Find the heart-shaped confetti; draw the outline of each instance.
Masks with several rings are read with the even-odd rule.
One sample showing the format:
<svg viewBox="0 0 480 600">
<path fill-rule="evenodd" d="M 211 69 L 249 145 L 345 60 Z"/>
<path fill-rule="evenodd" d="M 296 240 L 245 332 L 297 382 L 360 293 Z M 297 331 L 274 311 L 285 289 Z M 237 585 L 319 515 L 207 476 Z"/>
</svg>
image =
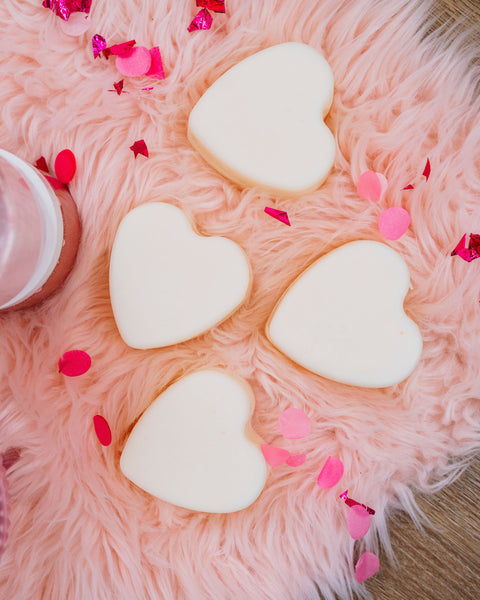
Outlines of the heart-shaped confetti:
<svg viewBox="0 0 480 600">
<path fill-rule="evenodd" d="M 290 456 L 290 452 L 288 450 L 269 445 L 264 444 L 260 446 L 265 459 L 268 464 L 273 467 L 279 466 L 285 463 Z"/>
<path fill-rule="evenodd" d="M 150 69 L 152 61 L 152 57 L 149 50 L 143 46 L 132 48 L 131 52 L 126 56 L 117 56 L 116 61 L 116 67 L 121 74 L 125 76 L 135 77 L 145 75 Z"/>
<path fill-rule="evenodd" d="M 93 421 L 95 432 L 99 441 L 103 446 L 107 446 L 111 444 L 112 438 L 111 431 L 107 421 L 100 415 L 96 415 L 93 417 Z"/>
<path fill-rule="evenodd" d="M 335 457 L 329 456 L 326 461 L 318 477 L 317 483 L 320 488 L 325 489 L 329 489 L 336 485 L 341 479 L 343 475 L 344 471 L 344 466 L 341 460 Z"/>
<path fill-rule="evenodd" d="M 292 454 L 286 459 L 285 463 L 292 467 L 296 467 L 300 466 L 304 463 L 306 459 L 306 455 L 304 454 Z"/>
<path fill-rule="evenodd" d="M 361 556 L 356 565 L 355 570 L 355 574 L 357 582 L 361 583 L 374 575 L 378 571 L 379 567 L 379 561 L 378 557 L 374 554 L 370 552 L 364 552 Z"/>
<path fill-rule="evenodd" d="M 70 377 L 80 376 L 87 372 L 91 366 L 91 357 L 85 352 L 81 350 L 70 350 L 72 351 L 65 352 L 58 362 L 59 373 L 63 374 Z"/>
<path fill-rule="evenodd" d="M 352 538 L 356 540 L 360 539 L 366 535 L 370 527 L 371 518 L 367 509 L 360 505 L 355 505 L 350 507 L 347 513 L 347 527 Z"/>
<path fill-rule="evenodd" d="M 357 194 L 363 199 L 369 200 L 374 202 L 378 202 L 386 191 L 388 184 L 387 180 L 383 174 L 371 171 L 367 171 L 362 173 L 357 182 Z"/>
<path fill-rule="evenodd" d="M 69 149 L 64 149 L 56 156 L 54 167 L 56 176 L 59 181 L 65 184 L 70 183 L 74 176 L 76 171 L 76 161 L 74 153 Z"/>
<path fill-rule="evenodd" d="M 406 233 L 410 223 L 410 215 L 406 210 L 400 207 L 391 207 L 382 213 L 379 220 L 379 228 L 380 232 L 385 239 L 392 240 L 397 240 Z"/>
<path fill-rule="evenodd" d="M 300 439 L 309 434 L 311 425 L 308 416 L 301 410 L 293 407 L 284 411 L 279 418 L 279 429 L 281 434 L 288 439 Z"/>
</svg>

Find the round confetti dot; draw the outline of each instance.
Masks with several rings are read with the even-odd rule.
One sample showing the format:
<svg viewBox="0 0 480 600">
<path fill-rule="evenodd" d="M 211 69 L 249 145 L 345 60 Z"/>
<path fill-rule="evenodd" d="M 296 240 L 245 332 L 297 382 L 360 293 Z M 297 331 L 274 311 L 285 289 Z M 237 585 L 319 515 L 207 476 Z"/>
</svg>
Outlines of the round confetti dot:
<svg viewBox="0 0 480 600">
<path fill-rule="evenodd" d="M 379 228 L 380 232 L 385 239 L 392 240 L 398 240 L 407 230 L 410 223 L 410 215 L 406 210 L 400 207 L 393 207 L 384 211 L 381 215 L 379 221 Z"/>
<path fill-rule="evenodd" d="M 72 350 L 63 354 L 63 356 L 59 359 L 58 364 L 59 372 L 70 377 L 79 376 L 87 372 L 91 366 L 91 358 L 87 353 L 81 350 Z"/>
<path fill-rule="evenodd" d="M 378 557 L 374 554 L 369 552 L 364 552 L 361 556 L 356 565 L 355 570 L 355 574 L 357 582 L 361 583 L 372 576 L 378 571 L 379 567 L 379 561 Z"/>
<path fill-rule="evenodd" d="M 341 460 L 337 458 L 333 457 L 328 457 L 326 462 L 321 471 L 318 478 L 317 483 L 322 489 L 328 489 L 332 487 L 338 483 L 342 477 L 344 472 L 344 466 Z"/>
<path fill-rule="evenodd" d="M 310 431 L 310 421 L 307 415 L 302 410 L 295 408 L 289 408 L 282 413 L 279 418 L 279 429 L 281 434 L 288 439 L 299 439 L 305 437 Z"/>
<path fill-rule="evenodd" d="M 290 454 L 289 450 L 282 449 L 274 446 L 263 444 L 261 447 L 262 452 L 267 463 L 272 467 L 279 466 L 285 463 Z"/>
<path fill-rule="evenodd" d="M 363 199 L 378 202 L 387 189 L 388 184 L 387 180 L 383 174 L 370 171 L 365 171 L 360 177 L 357 183 L 357 194 Z"/>
<path fill-rule="evenodd" d="M 306 459 L 306 455 L 304 454 L 292 454 L 287 458 L 286 463 L 287 464 L 292 467 L 296 467 L 300 466 L 304 463 Z"/>
<path fill-rule="evenodd" d="M 143 46 L 133 47 L 131 52 L 126 56 L 117 56 L 116 61 L 116 67 L 122 75 L 132 77 L 144 75 L 149 71 L 152 59 L 149 50 Z"/>
<path fill-rule="evenodd" d="M 95 432 L 99 441 L 103 446 L 109 446 L 112 440 L 111 430 L 107 422 L 103 417 L 99 415 L 95 415 L 93 418 Z"/>
<path fill-rule="evenodd" d="M 74 155 L 72 151 L 68 149 L 64 149 L 56 156 L 54 167 L 56 176 L 59 181 L 67 185 L 73 178 L 75 174 L 76 170 L 76 160 Z"/>
<path fill-rule="evenodd" d="M 80 36 L 87 31 L 90 27 L 90 21 L 88 15 L 82 12 L 75 12 L 70 14 L 68 21 L 64 21 L 63 19 L 59 19 L 60 23 L 60 27 L 63 32 L 64 33 L 69 36 L 76 37 Z"/>
<path fill-rule="evenodd" d="M 350 507 L 347 514 L 347 527 L 352 538 L 356 540 L 360 539 L 366 535 L 370 527 L 371 517 L 367 510 L 362 505 L 355 505 Z"/>
</svg>

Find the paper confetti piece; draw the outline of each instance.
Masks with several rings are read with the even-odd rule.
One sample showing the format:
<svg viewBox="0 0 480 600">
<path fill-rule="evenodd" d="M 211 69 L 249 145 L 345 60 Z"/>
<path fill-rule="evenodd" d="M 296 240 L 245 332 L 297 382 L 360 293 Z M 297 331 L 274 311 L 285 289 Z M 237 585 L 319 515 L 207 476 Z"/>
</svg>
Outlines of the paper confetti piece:
<svg viewBox="0 0 480 600">
<path fill-rule="evenodd" d="M 113 55 L 122 57 L 126 57 L 130 56 L 137 41 L 133 40 L 129 40 L 129 41 L 118 44 L 113 45 L 105 49 L 104 55 L 108 58 L 108 55 Z"/>
<path fill-rule="evenodd" d="M 364 504 L 362 504 L 348 497 L 348 488 L 346 491 L 339 495 L 340 498 L 344 500 L 348 507 L 359 505 L 366 509 L 369 514 L 374 515 L 375 515 L 375 510 L 371 509 L 371 508 Z"/>
<path fill-rule="evenodd" d="M 304 463 L 306 459 L 306 455 L 304 454 L 291 454 L 286 460 L 286 464 L 287 464 L 292 467 L 296 467 L 300 466 Z"/>
<path fill-rule="evenodd" d="M 207 30 L 211 28 L 212 23 L 213 19 L 212 17 L 206 8 L 200 10 L 187 28 L 189 32 L 200 30 Z"/>
<path fill-rule="evenodd" d="M 54 167 L 56 176 L 59 181 L 65 184 L 70 183 L 74 176 L 76 171 L 76 161 L 74 153 L 69 149 L 64 149 L 56 156 Z"/>
<path fill-rule="evenodd" d="M 107 446 L 111 444 L 112 438 L 111 431 L 107 421 L 106 422 L 105 418 L 99 415 L 95 415 L 93 418 L 93 421 L 95 432 L 99 441 L 103 446 Z"/>
<path fill-rule="evenodd" d="M 264 212 L 269 215 L 278 220 L 289 226 L 291 225 L 288 216 L 287 212 L 268 207 L 265 207 Z"/>
<path fill-rule="evenodd" d="M 279 448 L 274 446 L 264 444 L 260 446 L 266 462 L 273 467 L 279 466 L 285 463 L 290 456 L 290 452 L 287 450 Z"/>
<path fill-rule="evenodd" d="M 135 77 L 145 75 L 150 69 L 152 59 L 149 50 L 143 46 L 132 48 L 128 55 L 121 55 L 117 56 L 115 64 L 119 72 L 124 76 Z"/>
<path fill-rule="evenodd" d="M 361 556 L 356 565 L 355 570 L 355 574 L 357 582 L 361 583 L 374 575 L 378 571 L 379 567 L 379 561 L 378 557 L 374 554 L 369 552 L 364 552 Z"/>
<path fill-rule="evenodd" d="M 46 160 L 42 155 L 35 163 L 35 167 L 38 169 L 47 173 L 49 173 L 49 170 L 47 165 Z"/>
<path fill-rule="evenodd" d="M 480 234 L 470 234 L 470 237 L 468 247 L 466 247 L 466 238 L 467 234 L 464 234 L 460 241 L 455 248 L 451 253 L 451 256 L 458 256 L 467 262 L 470 262 L 480 257 Z"/>
<path fill-rule="evenodd" d="M 347 527 L 352 538 L 356 540 L 360 539 L 366 535 L 370 527 L 371 519 L 369 512 L 361 505 L 356 505 L 349 508 L 347 515 Z"/>
<path fill-rule="evenodd" d="M 110 90 L 112 91 L 116 91 L 117 94 L 120 95 L 122 94 L 124 84 L 124 80 L 123 79 L 113 83 L 114 90 Z"/>
<path fill-rule="evenodd" d="M 218 13 L 225 13 L 225 0 L 196 0 L 196 7 L 203 7 Z"/>
<path fill-rule="evenodd" d="M 106 48 L 106 41 L 104 37 L 98 34 L 95 34 L 92 38 L 92 47 L 93 53 L 95 60 Z"/>
<path fill-rule="evenodd" d="M 152 78 L 157 79 L 164 79 L 165 77 L 164 69 L 160 51 L 158 47 L 154 47 L 149 50 L 151 60 L 151 64 L 149 69 L 145 75 Z"/>
<path fill-rule="evenodd" d="M 142 154 L 144 156 L 148 158 L 149 154 L 148 149 L 144 140 L 142 139 L 134 142 L 134 144 L 129 148 L 134 152 L 135 158 L 136 158 L 138 154 Z"/>
<path fill-rule="evenodd" d="M 305 412 L 297 408 L 291 408 L 287 409 L 279 416 L 279 429 L 281 434 L 288 439 L 300 439 L 309 434 L 311 425 L 309 417 L 305 413 Z"/>
<path fill-rule="evenodd" d="M 90 27 L 91 23 L 88 15 L 82 12 L 75 12 L 70 15 L 68 21 L 60 20 L 60 28 L 63 32 L 65 34 L 72 37 L 78 37 L 84 34 Z"/>
<path fill-rule="evenodd" d="M 47 174 L 44 175 L 44 176 L 50 184 L 54 190 L 62 190 L 66 188 L 66 186 L 56 178 L 51 176 Z"/>
<path fill-rule="evenodd" d="M 318 477 L 317 484 L 323 489 L 328 489 L 332 487 L 338 483 L 342 477 L 344 472 L 344 466 L 341 460 L 337 458 L 329 456 L 326 461 Z"/>
<path fill-rule="evenodd" d="M 90 10 L 92 0 L 43 0 L 42 6 L 51 10 L 55 15 L 60 16 L 63 20 L 68 21 L 71 13 L 80 12 L 88 13 Z"/>
<path fill-rule="evenodd" d="M 425 176 L 427 182 L 429 178 L 431 171 L 431 166 L 429 158 L 427 158 L 426 164 L 423 172 L 422 175 Z"/>
<path fill-rule="evenodd" d="M 414 188 L 415 187 L 411 184 L 409 184 L 403 188 L 401 189 L 404 190 L 413 190 Z"/>
<path fill-rule="evenodd" d="M 87 372 L 91 366 L 91 358 L 87 353 L 81 350 L 72 350 L 63 354 L 63 356 L 59 359 L 58 364 L 59 372 L 67 376 L 72 377 L 79 376 Z"/>
<path fill-rule="evenodd" d="M 390 240 L 398 240 L 407 230 L 410 223 L 410 215 L 406 210 L 400 207 L 391 207 L 382 213 L 379 220 L 379 229 L 384 238 Z"/>
<path fill-rule="evenodd" d="M 363 199 L 378 202 L 387 189 L 388 185 L 387 179 L 383 174 L 370 171 L 366 171 L 360 175 L 357 184 L 357 194 Z"/>
</svg>

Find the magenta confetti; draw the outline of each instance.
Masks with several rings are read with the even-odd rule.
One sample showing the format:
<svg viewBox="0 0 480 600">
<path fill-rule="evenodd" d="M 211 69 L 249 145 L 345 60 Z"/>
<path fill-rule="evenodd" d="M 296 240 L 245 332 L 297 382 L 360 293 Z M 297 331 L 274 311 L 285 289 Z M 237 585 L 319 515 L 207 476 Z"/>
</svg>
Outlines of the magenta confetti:
<svg viewBox="0 0 480 600">
<path fill-rule="evenodd" d="M 95 432 L 99 441 L 103 446 L 109 446 L 112 440 L 111 430 L 105 418 L 100 415 L 96 415 L 93 417 L 93 421 Z"/>
<path fill-rule="evenodd" d="M 200 30 L 207 30 L 211 28 L 212 23 L 213 19 L 212 17 L 206 8 L 200 10 L 187 28 L 189 32 Z"/>
<path fill-rule="evenodd" d="M 306 455 L 304 454 L 292 454 L 286 459 L 285 463 L 292 467 L 296 467 L 300 466 L 304 463 L 306 459 Z"/>
<path fill-rule="evenodd" d="M 339 497 L 344 500 L 346 504 L 350 507 L 359 505 L 360 506 L 361 506 L 367 510 L 369 514 L 374 515 L 375 515 L 375 510 L 371 509 L 371 508 L 364 504 L 362 504 L 348 497 L 348 490 L 339 495 Z"/>
<path fill-rule="evenodd" d="M 146 73 L 146 76 L 156 79 L 164 79 L 165 77 L 164 69 L 160 51 L 158 47 L 152 47 L 149 51 L 151 58 L 151 64 L 149 69 Z"/>
<path fill-rule="evenodd" d="M 311 425 L 309 417 L 300 409 L 292 407 L 292 408 L 287 409 L 279 416 L 279 431 L 286 439 L 301 439 L 309 434 Z"/>
<path fill-rule="evenodd" d="M 429 158 L 427 158 L 426 164 L 423 172 L 422 175 L 425 176 L 426 180 L 427 181 L 428 181 L 431 171 L 431 166 Z"/>
<path fill-rule="evenodd" d="M 55 160 L 54 168 L 57 179 L 62 183 L 66 184 L 70 183 L 74 176 L 76 171 L 76 161 L 74 153 L 69 149 L 65 149 L 59 152 Z"/>
<path fill-rule="evenodd" d="M 95 34 L 92 38 L 92 45 L 93 53 L 95 60 L 106 48 L 106 41 L 104 37 L 99 34 Z"/>
<path fill-rule="evenodd" d="M 288 450 L 265 444 L 261 445 L 261 450 L 267 463 L 273 467 L 279 466 L 285 463 L 290 456 L 290 452 Z"/>
<path fill-rule="evenodd" d="M 150 91 L 154 89 L 154 87 L 144 87 L 146 88 L 141 88 L 141 91 Z"/>
<path fill-rule="evenodd" d="M 466 247 L 466 238 L 467 234 L 464 234 L 460 241 L 455 248 L 451 253 L 451 256 L 458 256 L 467 262 L 470 262 L 480 257 L 480 234 L 470 234 L 470 237 L 468 247 Z"/>
<path fill-rule="evenodd" d="M 51 10 L 56 15 L 62 18 L 63 20 L 68 21 L 70 14 L 76 12 L 81 12 L 88 13 L 90 10 L 92 0 L 43 0 L 42 6 Z"/>
<path fill-rule="evenodd" d="M 119 44 L 113 45 L 105 49 L 108 55 L 112 54 L 113 55 L 122 57 L 126 57 L 130 56 L 136 43 L 135 39 L 125 42 Z"/>
<path fill-rule="evenodd" d="M 46 160 L 42 155 L 35 163 L 35 167 L 38 169 L 47 173 L 49 173 L 49 170 L 47 165 Z"/>
<path fill-rule="evenodd" d="M 148 158 L 149 156 L 148 149 L 144 140 L 142 139 L 134 142 L 134 144 L 129 148 L 134 152 L 135 158 L 136 158 L 138 154 L 142 154 L 144 156 Z"/>
<path fill-rule="evenodd" d="M 288 216 L 287 212 L 268 207 L 265 207 L 264 212 L 270 216 L 289 226 L 291 225 Z"/>
<path fill-rule="evenodd" d="M 404 190 L 413 190 L 414 188 L 415 187 L 411 184 L 409 184 L 403 188 L 401 189 Z"/>
<path fill-rule="evenodd" d="M 120 95 L 122 94 L 124 84 L 124 80 L 123 79 L 121 80 L 113 83 L 113 86 L 117 94 Z"/>
<path fill-rule="evenodd" d="M 379 567 L 379 561 L 378 557 L 374 554 L 369 552 L 364 552 L 361 556 L 356 565 L 355 570 L 355 574 L 357 582 L 360 583 L 371 577 L 378 571 Z"/>
<path fill-rule="evenodd" d="M 196 6 L 205 8 L 213 11 L 219 13 L 225 13 L 225 0 L 196 0 Z"/>
<path fill-rule="evenodd" d="M 326 461 L 318 477 L 317 484 L 323 489 L 328 489 L 332 487 L 338 483 L 342 477 L 344 472 L 344 466 L 341 460 L 337 458 L 329 456 Z"/>
<path fill-rule="evenodd" d="M 67 376 L 72 377 L 80 376 L 88 371 L 91 366 L 91 357 L 85 352 L 81 350 L 72 350 L 63 354 L 63 356 L 59 359 L 58 364 L 59 372 Z"/>
</svg>

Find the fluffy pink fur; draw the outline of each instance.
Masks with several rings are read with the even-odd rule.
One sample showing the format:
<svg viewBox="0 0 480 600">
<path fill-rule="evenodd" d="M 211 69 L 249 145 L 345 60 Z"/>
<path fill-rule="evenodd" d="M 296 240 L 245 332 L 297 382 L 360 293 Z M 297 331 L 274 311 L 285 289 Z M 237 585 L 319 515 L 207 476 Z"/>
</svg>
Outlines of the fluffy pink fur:
<svg viewBox="0 0 480 600">
<path fill-rule="evenodd" d="M 0 146 L 32 162 L 44 154 L 52 167 L 56 153 L 67 146 L 75 152 L 79 169 L 70 188 L 79 205 L 84 228 L 77 264 L 62 290 L 38 308 L 0 316 L 0 452 L 11 446 L 23 447 L 21 458 L 10 472 L 11 522 L 9 543 L 0 565 L 0 596 L 9 600 L 276 599 L 348 598 L 365 591 L 353 578 L 353 563 L 363 549 L 377 551 L 381 543 L 389 552 L 388 515 L 400 507 L 419 519 L 413 491 L 436 491 L 453 479 L 480 443 L 480 261 L 468 263 L 448 255 L 465 232 L 480 232 L 479 192 L 480 103 L 468 44 L 459 32 L 429 35 L 426 19 L 431 2 L 360 0 L 229 0 L 226 15 L 215 15 L 211 31 L 189 34 L 186 27 L 196 13 L 195 0 L 93 0 L 91 30 L 80 38 L 69 38 L 60 31 L 57 19 L 36 0 L 3 0 L 0 24 Z M 420 365 L 403 384 L 380 390 L 359 389 L 330 382 L 296 367 L 267 343 L 263 327 L 282 291 L 314 259 L 347 241 L 364 238 L 382 240 L 376 224 L 382 209 L 402 204 L 411 213 L 412 225 L 399 241 L 390 243 L 409 264 L 413 287 L 406 300 L 406 310 L 421 328 L 425 346 Z M 280 201 L 254 189 L 239 189 L 210 168 L 187 143 L 187 115 L 202 93 L 228 68 L 258 50 L 283 41 L 304 41 L 324 53 L 334 71 L 336 91 L 328 122 L 339 144 L 334 169 L 321 190 L 299 199 Z M 250 508 L 231 515 L 196 514 L 162 502 L 134 487 L 119 471 L 119 457 L 131 425 L 164 387 L 187 370 L 213 365 L 228 367 L 248 380 L 257 394 L 253 425 L 266 442 L 308 454 L 304 466 L 272 468 L 264 492 Z M 133 207 L 155 199 L 180 205 L 205 234 L 222 234 L 236 241 L 248 254 L 255 274 L 251 298 L 233 317 L 201 338 L 162 350 L 140 351 L 128 348 L 118 335 L 110 305 L 108 285 L 109 254 L 119 221 Z M 135 38 L 140 45 L 160 47 L 168 77 L 151 92 L 140 92 L 150 81 L 125 79 L 126 94 L 119 96 L 108 91 L 120 77 L 112 61 L 93 60 L 90 39 L 99 32 L 112 44 Z M 371 530 L 363 541 L 354 544 L 347 531 L 345 506 L 337 497 L 347 486 L 353 497 L 377 509 Z M 278 415 L 291 405 L 304 409 L 313 420 L 312 432 L 306 439 L 288 442 L 278 433 Z M 357 198 L 356 179 L 366 168 L 384 173 L 390 182 L 386 198 L 378 205 Z M 94 364 L 87 374 L 73 380 L 57 373 L 58 356 L 74 347 L 90 352 Z M 346 469 L 341 484 L 325 492 L 316 485 L 317 474 L 329 454 L 342 459 Z M 103 449 L 94 435 L 92 416 L 103 413 L 113 429 L 113 445 Z M 293 226 L 288 228 L 263 213 L 266 204 L 287 211 Z M 128 146 L 143 137 L 151 157 L 135 159 Z M 428 155 L 433 172 L 427 184 L 421 174 Z M 401 192 L 408 183 L 415 183 L 414 191 Z"/>
</svg>

